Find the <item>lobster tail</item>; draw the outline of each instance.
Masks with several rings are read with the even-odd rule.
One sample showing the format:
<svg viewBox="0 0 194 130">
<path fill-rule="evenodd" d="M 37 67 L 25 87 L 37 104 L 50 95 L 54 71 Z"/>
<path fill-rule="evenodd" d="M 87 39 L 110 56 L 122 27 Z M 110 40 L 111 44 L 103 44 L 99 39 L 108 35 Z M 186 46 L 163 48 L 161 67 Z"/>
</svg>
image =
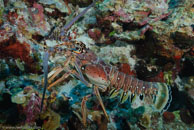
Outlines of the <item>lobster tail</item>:
<svg viewBox="0 0 194 130">
<path fill-rule="evenodd" d="M 116 97 L 120 94 L 120 103 L 123 103 L 129 99 L 131 103 L 131 107 L 133 108 L 137 108 L 140 106 L 151 106 L 157 111 L 161 112 L 166 111 L 169 107 L 172 100 L 171 89 L 168 85 L 163 83 L 149 82 L 144 81 L 118 71 L 117 69 L 111 66 L 106 65 L 105 63 L 99 60 L 97 60 L 97 58 L 94 54 L 94 58 L 92 53 L 91 53 L 87 55 L 88 56 L 79 54 L 79 58 L 82 59 L 82 63 L 84 60 L 88 61 L 88 60 L 93 62 L 91 63 L 87 63 L 86 61 L 86 64 L 81 66 L 80 72 L 80 76 L 82 72 L 83 73 L 86 80 L 96 85 L 102 90 L 104 91 L 109 90 L 110 98 L 112 98 Z M 95 63 L 95 62 L 95 61 L 99 63 Z"/>
<path fill-rule="evenodd" d="M 157 93 L 157 94 L 154 101 L 154 105 L 157 111 L 160 111 L 162 113 L 167 110 L 170 106 L 170 104 L 172 100 L 172 96 L 171 87 L 166 84 L 162 83 L 152 83 L 158 88 Z"/>
</svg>

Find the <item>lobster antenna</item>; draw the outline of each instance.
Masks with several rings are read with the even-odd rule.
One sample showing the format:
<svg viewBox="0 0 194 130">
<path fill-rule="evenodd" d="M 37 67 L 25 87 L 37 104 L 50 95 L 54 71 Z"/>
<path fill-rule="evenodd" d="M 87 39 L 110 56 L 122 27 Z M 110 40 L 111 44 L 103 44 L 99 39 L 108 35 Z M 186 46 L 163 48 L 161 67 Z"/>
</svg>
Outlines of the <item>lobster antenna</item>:
<svg viewBox="0 0 194 130">
<path fill-rule="evenodd" d="M 46 92 L 47 84 L 48 70 L 48 66 L 49 54 L 47 50 L 45 53 L 44 51 L 43 63 L 44 77 L 44 85 L 43 94 L 41 102 L 40 112 L 42 112 L 43 105 L 44 101 L 45 94 Z"/>
<path fill-rule="evenodd" d="M 59 34 L 64 35 L 67 30 L 81 17 L 93 6 L 94 6 L 94 4 L 99 0 L 94 0 L 92 4 L 91 4 L 86 8 L 79 14 L 74 18 L 67 24 L 63 27 L 61 33 Z M 64 31 L 63 32 L 63 30 L 64 30 Z"/>
<path fill-rule="evenodd" d="M 48 69 L 48 67 L 49 53 L 48 51 L 44 52 L 43 63 L 44 77 L 44 81 L 43 94 L 41 102 L 40 112 L 42 112 L 43 107 L 44 103 L 44 101 L 47 85 Z M 74 18 L 67 24 L 61 29 L 65 31 L 63 31 L 61 33 L 61 35 L 64 35 L 67 30 L 81 17 L 93 6 L 94 6 L 94 4 L 99 0 L 94 0 L 92 4 L 91 4 L 86 8 L 79 14 Z"/>
</svg>

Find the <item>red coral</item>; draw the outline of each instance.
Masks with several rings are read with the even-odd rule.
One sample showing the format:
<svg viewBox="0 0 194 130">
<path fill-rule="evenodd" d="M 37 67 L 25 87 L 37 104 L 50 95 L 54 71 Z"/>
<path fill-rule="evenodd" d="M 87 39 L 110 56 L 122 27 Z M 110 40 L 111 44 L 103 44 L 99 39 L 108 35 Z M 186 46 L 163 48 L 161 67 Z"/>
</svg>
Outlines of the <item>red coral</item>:
<svg viewBox="0 0 194 130">
<path fill-rule="evenodd" d="M 174 114 L 171 112 L 166 111 L 166 112 L 163 113 L 163 119 L 166 123 L 173 122 L 175 118 Z"/>
<path fill-rule="evenodd" d="M 9 12 L 7 16 L 8 19 L 11 24 L 15 24 L 16 22 L 17 17 L 18 19 L 18 14 L 15 12 Z"/>
<path fill-rule="evenodd" d="M 155 76 L 147 79 L 148 81 L 153 82 L 165 82 L 164 77 L 164 73 L 162 71 L 160 72 Z"/>
<path fill-rule="evenodd" d="M 122 63 L 119 68 L 119 71 L 129 75 L 136 75 L 134 71 L 131 70 L 130 65 L 126 63 Z"/>
<path fill-rule="evenodd" d="M 40 71 L 39 69 L 38 71 L 37 64 L 30 55 L 30 45 L 25 42 L 21 43 L 18 41 L 13 40 L 15 39 L 9 39 L 7 43 L 4 43 L 0 44 L 0 58 L 6 58 L 4 59 L 11 58 L 18 59 L 18 58 L 25 62 L 27 69 L 25 69 L 29 72 L 34 73 L 39 73 Z"/>
<path fill-rule="evenodd" d="M 29 55 L 30 55 L 30 45 L 24 42 L 25 43 L 21 43 L 17 41 L 13 43 L 11 41 L 8 46 L 1 47 L 0 50 L 0 58 L 8 58 L 10 57 L 15 59 L 19 58 L 23 61 L 27 63 L 31 63 L 33 62 Z"/>
<path fill-rule="evenodd" d="M 100 39 L 102 34 L 100 29 L 96 28 L 88 30 L 88 33 L 89 37 L 96 41 Z"/>
</svg>

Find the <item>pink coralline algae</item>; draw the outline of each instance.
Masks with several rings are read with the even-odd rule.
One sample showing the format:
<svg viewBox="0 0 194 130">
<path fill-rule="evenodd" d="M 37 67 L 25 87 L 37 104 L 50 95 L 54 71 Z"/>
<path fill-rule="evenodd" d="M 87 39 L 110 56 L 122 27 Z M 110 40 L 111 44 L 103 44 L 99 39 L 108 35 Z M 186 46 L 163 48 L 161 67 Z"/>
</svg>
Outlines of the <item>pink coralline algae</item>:
<svg viewBox="0 0 194 130">
<path fill-rule="evenodd" d="M 33 7 L 34 8 L 30 9 L 30 12 L 32 15 L 33 20 L 38 23 L 38 22 L 42 22 L 40 21 L 44 20 L 44 16 L 43 12 L 44 10 L 42 6 L 42 5 L 35 3 L 34 2 Z"/>
<path fill-rule="evenodd" d="M 169 16 L 172 12 L 167 12 L 169 13 L 165 13 L 153 19 L 149 17 L 145 17 L 141 22 L 137 23 L 141 26 L 148 24 L 151 22 L 155 22 L 160 21 L 160 20 L 165 18 Z"/>
<path fill-rule="evenodd" d="M 35 121 L 37 117 L 40 112 L 41 99 L 37 94 L 33 93 L 32 94 L 28 103 L 25 107 L 24 110 L 24 112 L 26 116 L 26 123 L 31 124 L 34 122 L 35 122 Z"/>
<path fill-rule="evenodd" d="M 132 21 L 134 19 L 129 15 L 131 14 L 125 13 L 121 8 L 119 11 L 115 11 L 114 14 L 116 16 L 121 17 L 119 18 L 123 20 L 121 21 L 128 23 Z"/>
<path fill-rule="evenodd" d="M 102 35 L 101 30 L 96 28 L 88 30 L 88 33 L 89 37 L 96 41 L 100 39 Z"/>
<path fill-rule="evenodd" d="M 47 30 L 46 26 L 46 22 L 44 16 L 44 8 L 42 7 L 43 6 L 37 3 L 34 3 L 33 6 L 33 8 L 30 8 L 29 11 L 32 17 L 32 21 L 35 23 L 37 27 L 42 29 L 43 30 Z"/>
</svg>

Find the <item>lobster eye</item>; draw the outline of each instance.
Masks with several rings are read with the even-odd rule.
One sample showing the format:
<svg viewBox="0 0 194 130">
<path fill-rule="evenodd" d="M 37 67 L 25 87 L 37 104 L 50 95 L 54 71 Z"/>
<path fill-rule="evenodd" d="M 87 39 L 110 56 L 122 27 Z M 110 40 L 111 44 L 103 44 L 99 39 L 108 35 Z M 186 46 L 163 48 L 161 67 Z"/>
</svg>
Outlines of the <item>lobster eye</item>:
<svg viewBox="0 0 194 130">
<path fill-rule="evenodd" d="M 82 65 L 81 70 L 85 70 L 85 66 L 83 66 Z"/>
<path fill-rule="evenodd" d="M 87 52 L 84 48 L 83 51 L 83 53 L 86 53 Z"/>
<path fill-rule="evenodd" d="M 141 101 L 142 99 L 143 101 L 143 94 L 141 94 L 139 96 Z"/>
</svg>

